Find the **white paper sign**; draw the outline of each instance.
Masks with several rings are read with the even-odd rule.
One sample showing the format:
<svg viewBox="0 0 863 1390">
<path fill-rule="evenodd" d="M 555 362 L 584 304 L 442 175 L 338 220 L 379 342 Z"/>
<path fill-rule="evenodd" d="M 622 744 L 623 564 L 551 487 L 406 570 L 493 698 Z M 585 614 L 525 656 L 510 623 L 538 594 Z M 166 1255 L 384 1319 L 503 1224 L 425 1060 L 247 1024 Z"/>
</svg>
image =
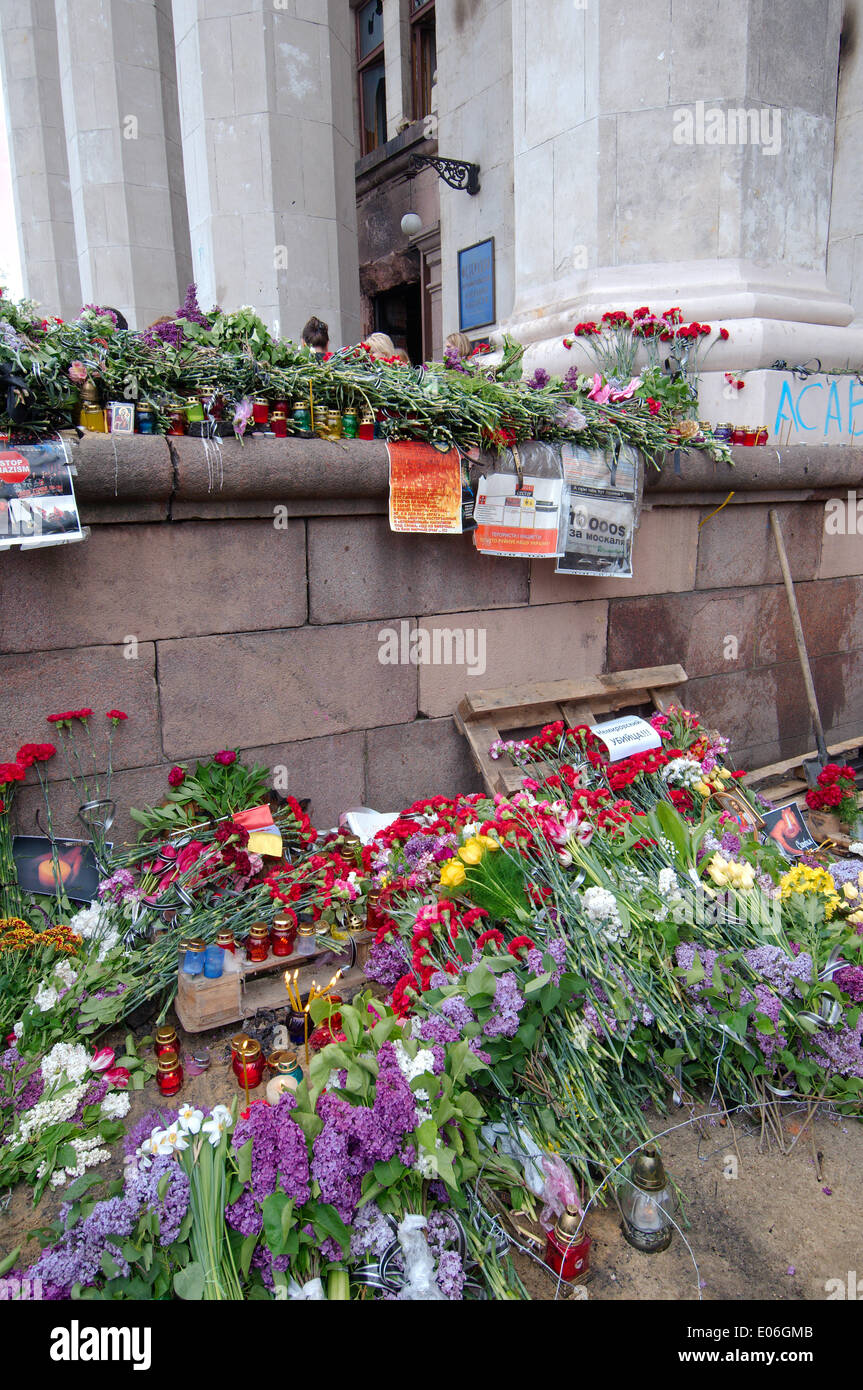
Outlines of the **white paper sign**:
<svg viewBox="0 0 863 1390">
<path fill-rule="evenodd" d="M 591 732 L 603 741 L 609 751 L 610 762 L 619 761 L 634 754 L 661 747 L 661 739 L 658 732 L 646 721 L 637 716 L 624 716 L 608 722 L 591 726 Z"/>
</svg>

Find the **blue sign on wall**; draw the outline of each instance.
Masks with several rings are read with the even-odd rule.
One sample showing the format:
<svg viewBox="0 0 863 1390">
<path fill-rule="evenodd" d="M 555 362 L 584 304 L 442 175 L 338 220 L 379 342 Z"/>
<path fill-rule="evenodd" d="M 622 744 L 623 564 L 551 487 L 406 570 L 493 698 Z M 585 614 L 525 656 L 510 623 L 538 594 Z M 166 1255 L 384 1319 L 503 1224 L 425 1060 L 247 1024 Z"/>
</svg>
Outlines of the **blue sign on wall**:
<svg viewBox="0 0 863 1390">
<path fill-rule="evenodd" d="M 495 319 L 494 239 L 493 237 L 458 252 L 459 285 L 459 329 L 464 332 L 493 324 Z"/>
</svg>

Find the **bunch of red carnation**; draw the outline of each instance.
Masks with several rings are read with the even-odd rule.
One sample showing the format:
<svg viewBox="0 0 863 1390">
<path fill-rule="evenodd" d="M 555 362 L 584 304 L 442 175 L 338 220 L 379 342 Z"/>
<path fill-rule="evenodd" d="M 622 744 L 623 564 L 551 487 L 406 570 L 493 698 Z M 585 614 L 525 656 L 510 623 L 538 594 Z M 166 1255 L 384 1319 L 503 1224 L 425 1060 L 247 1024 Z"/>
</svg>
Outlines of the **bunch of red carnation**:
<svg viewBox="0 0 863 1390">
<path fill-rule="evenodd" d="M 835 763 L 827 763 L 817 777 L 818 788 L 809 790 L 806 794 L 806 802 L 810 809 L 817 810 L 835 811 L 842 822 L 850 825 L 858 815 L 856 777 L 854 769 L 847 765 L 841 766 Z"/>
</svg>

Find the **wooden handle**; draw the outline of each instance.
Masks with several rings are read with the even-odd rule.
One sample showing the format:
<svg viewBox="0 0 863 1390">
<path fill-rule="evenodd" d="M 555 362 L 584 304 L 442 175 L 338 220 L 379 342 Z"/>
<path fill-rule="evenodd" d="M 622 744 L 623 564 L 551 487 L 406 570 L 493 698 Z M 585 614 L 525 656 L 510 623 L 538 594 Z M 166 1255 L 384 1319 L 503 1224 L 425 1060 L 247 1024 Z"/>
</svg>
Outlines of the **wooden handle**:
<svg viewBox="0 0 863 1390">
<path fill-rule="evenodd" d="M 822 761 L 826 762 L 828 757 L 825 738 L 819 710 L 801 621 L 783 537 L 777 511 L 771 507 L 769 517 L 777 549 L 790 611 L 793 630 L 806 692 L 807 700 L 815 734 L 816 745 Z"/>
</svg>

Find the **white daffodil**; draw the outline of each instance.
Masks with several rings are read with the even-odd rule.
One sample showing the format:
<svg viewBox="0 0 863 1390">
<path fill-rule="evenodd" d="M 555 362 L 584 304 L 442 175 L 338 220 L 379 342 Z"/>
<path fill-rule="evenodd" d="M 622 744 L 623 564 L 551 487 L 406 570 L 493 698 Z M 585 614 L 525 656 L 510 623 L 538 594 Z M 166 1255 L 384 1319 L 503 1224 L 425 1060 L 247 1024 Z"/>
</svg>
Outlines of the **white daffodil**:
<svg viewBox="0 0 863 1390">
<path fill-rule="evenodd" d="M 158 1146 L 156 1152 L 162 1157 L 188 1148 L 188 1142 L 183 1131 L 179 1125 L 175 1124 L 160 1132 Z"/>
<path fill-rule="evenodd" d="M 228 1128 L 230 1124 L 230 1116 L 228 1112 L 226 1118 L 221 1115 L 216 1115 L 216 1110 L 225 1111 L 225 1106 L 215 1107 L 210 1119 L 204 1122 L 202 1126 L 202 1132 L 208 1135 L 209 1142 L 214 1148 L 218 1145 L 222 1135 Z"/>
<path fill-rule="evenodd" d="M 204 1117 L 203 1111 L 185 1103 L 178 1111 L 177 1122 L 186 1133 L 197 1134 L 200 1130 Z"/>
<path fill-rule="evenodd" d="M 230 1109 L 223 1104 L 217 1104 L 213 1109 L 211 1113 L 211 1119 L 216 1120 L 223 1121 L 226 1128 L 231 1126 L 232 1121 Z"/>
</svg>

